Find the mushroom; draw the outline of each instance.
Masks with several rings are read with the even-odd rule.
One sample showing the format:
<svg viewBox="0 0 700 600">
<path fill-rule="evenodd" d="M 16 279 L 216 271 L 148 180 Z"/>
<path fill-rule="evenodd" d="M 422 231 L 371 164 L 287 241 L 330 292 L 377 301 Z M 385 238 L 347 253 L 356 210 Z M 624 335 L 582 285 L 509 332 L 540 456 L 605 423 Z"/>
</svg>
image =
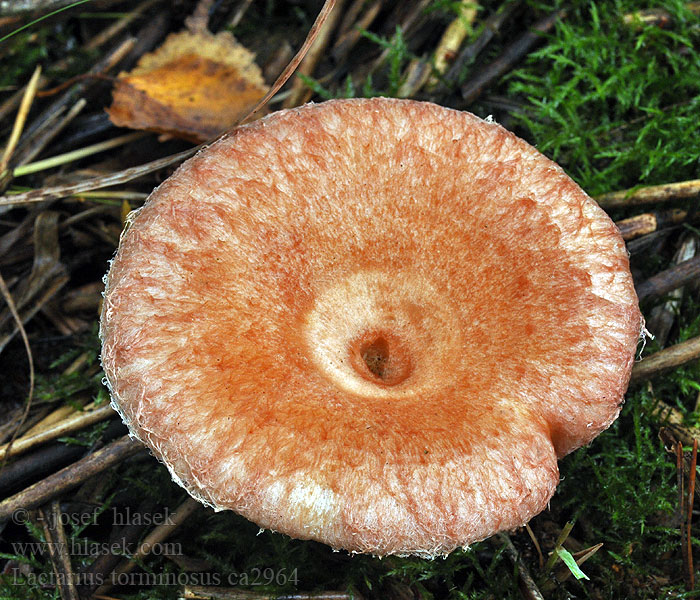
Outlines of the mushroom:
<svg viewBox="0 0 700 600">
<path fill-rule="evenodd" d="M 114 405 L 133 435 L 148 446 L 192 496 L 217 510 L 232 509 L 265 528 L 355 552 L 436 556 L 525 523 L 546 507 L 558 483 L 557 459 L 590 441 L 616 419 L 626 390 L 642 323 L 623 241 L 611 220 L 557 165 L 496 123 L 429 103 L 378 98 L 331 101 L 276 113 L 229 133 L 180 167 L 130 220 L 108 274 L 101 322 L 102 360 Z"/>
</svg>

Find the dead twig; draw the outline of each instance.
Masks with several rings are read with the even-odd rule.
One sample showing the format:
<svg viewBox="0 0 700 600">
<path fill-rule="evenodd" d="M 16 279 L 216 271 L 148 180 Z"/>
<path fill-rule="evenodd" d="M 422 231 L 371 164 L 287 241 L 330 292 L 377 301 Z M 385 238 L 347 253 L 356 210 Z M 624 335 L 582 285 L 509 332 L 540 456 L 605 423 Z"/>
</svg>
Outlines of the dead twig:
<svg viewBox="0 0 700 600">
<path fill-rule="evenodd" d="M 463 85 L 461 89 L 461 94 L 466 104 L 470 104 L 480 96 L 482 92 L 507 72 L 533 48 L 538 42 L 543 40 L 543 35 L 552 29 L 557 22 L 566 16 L 566 10 L 558 10 L 537 22 L 530 30 L 523 34 L 504 51 L 500 56 Z"/>
<path fill-rule="evenodd" d="M 18 512 L 26 511 L 35 508 L 77 486 L 84 482 L 88 479 L 121 462 L 144 449 L 141 444 L 133 440 L 128 436 L 124 436 L 118 440 L 18 493 L 0 502 L 0 522 L 17 516 Z"/>
<path fill-rule="evenodd" d="M 664 228 L 673 226 L 683 222 L 687 217 L 689 212 L 679 209 L 672 209 L 665 211 L 660 211 L 642 214 L 615 222 L 624 240 L 628 241 Z"/>
<path fill-rule="evenodd" d="M 439 82 L 439 77 L 445 73 L 455 58 L 465 38 L 471 33 L 479 5 L 475 0 L 461 0 L 456 10 L 457 15 L 445 30 L 434 53 L 434 72 L 427 84 L 429 89 L 435 87 Z"/>
<path fill-rule="evenodd" d="M 166 522 L 158 526 L 143 540 L 138 549 L 129 559 L 124 561 L 114 569 L 111 580 L 98 588 L 95 594 L 98 595 L 104 594 L 115 585 L 117 586 L 122 576 L 132 571 L 137 565 L 137 561 L 141 560 L 153 551 L 158 549 L 159 546 L 178 529 L 195 510 L 202 507 L 203 505 L 189 496 L 182 504 L 175 509 Z"/>
<path fill-rule="evenodd" d="M 48 445 L 14 460 L 0 471 L 0 489 L 9 494 L 22 488 L 43 476 L 49 475 L 55 471 L 80 458 L 85 453 L 85 447 L 57 442 Z"/>
<path fill-rule="evenodd" d="M 521 557 L 507 533 L 498 533 L 495 537 L 504 548 L 506 554 L 517 570 L 520 590 L 524 598 L 528 600 L 544 600 L 543 596 Z"/>
<path fill-rule="evenodd" d="M 351 51 L 362 36 L 362 30 L 368 30 L 382 9 L 383 4 L 383 0 L 374 0 L 364 11 L 361 17 L 357 18 L 359 14 L 359 10 L 365 5 L 365 0 L 356 0 L 348 11 L 346 11 L 346 16 L 339 29 L 338 37 L 332 51 L 332 55 L 337 64 L 345 61 Z"/>
<path fill-rule="evenodd" d="M 690 463 L 688 493 L 686 520 L 686 542 L 687 546 L 686 553 L 686 589 L 689 591 L 694 589 L 695 579 L 694 575 L 692 545 L 692 524 L 694 497 L 697 466 L 698 440 L 696 438 L 693 443 Z"/>
<path fill-rule="evenodd" d="M 694 360 L 700 359 L 700 336 L 662 350 L 643 359 L 633 366 L 631 378 L 631 384 L 639 383 L 647 380 L 666 370 L 683 365 Z"/>
<path fill-rule="evenodd" d="M 43 509 L 38 510 L 42 523 L 46 545 L 56 578 L 56 582 L 62 600 L 80 600 L 75 583 L 75 579 L 68 550 L 68 544 L 63 526 L 61 509 L 58 500 L 53 500 L 50 506 L 50 513 L 46 514 Z"/>
<path fill-rule="evenodd" d="M 449 86 L 458 80 L 465 66 L 475 59 L 498 33 L 505 22 L 512 17 L 521 4 L 520 0 L 510 0 L 499 7 L 496 12 L 490 15 L 485 21 L 481 32 L 475 41 L 463 48 L 446 73 L 443 79 L 444 83 L 440 84 L 434 91 L 435 96 L 448 92 Z"/>
<path fill-rule="evenodd" d="M 3 461 L 9 457 L 18 455 L 46 442 L 79 430 L 114 416 L 115 412 L 109 404 L 98 408 L 72 415 L 55 424 L 30 435 L 26 435 L 0 447 L 0 457 Z"/>
<path fill-rule="evenodd" d="M 668 293 L 668 299 L 662 304 L 653 307 L 647 322 L 646 327 L 654 336 L 660 346 L 665 346 L 672 328 L 675 322 L 680 308 L 684 293 L 685 287 L 680 287 Z M 696 256 L 698 241 L 697 237 L 689 232 L 681 238 L 681 244 L 674 256 L 673 263 L 680 264 Z"/>
<path fill-rule="evenodd" d="M 115 553 L 122 549 L 135 547 L 144 532 L 148 527 L 148 523 L 137 520 L 128 520 L 122 525 L 113 527 L 107 548 L 116 550 L 101 553 L 94 562 L 82 569 L 80 575 L 81 586 L 85 596 L 93 597 L 95 590 L 107 580 L 109 575 L 124 558 L 121 554 Z M 151 514 L 156 510 L 157 504 L 152 499 L 145 499 L 138 506 L 135 514 Z"/>
<path fill-rule="evenodd" d="M 700 195 L 700 179 L 625 190 L 600 195 L 595 198 L 599 205 L 606 210 L 622 207 L 691 198 Z"/>
<path fill-rule="evenodd" d="M 669 292 L 689 283 L 700 277 L 700 256 L 696 256 L 655 275 L 635 287 L 640 302 L 665 295 Z"/>
</svg>

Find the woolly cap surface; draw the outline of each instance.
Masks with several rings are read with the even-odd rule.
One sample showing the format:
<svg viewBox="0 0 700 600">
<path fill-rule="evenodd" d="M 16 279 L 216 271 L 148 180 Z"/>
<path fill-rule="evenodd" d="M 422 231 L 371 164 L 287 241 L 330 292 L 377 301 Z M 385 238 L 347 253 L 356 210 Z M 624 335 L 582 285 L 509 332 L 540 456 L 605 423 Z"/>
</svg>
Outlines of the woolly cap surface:
<svg viewBox="0 0 700 600">
<path fill-rule="evenodd" d="M 114 404 L 134 435 L 144 442 L 192 495 L 218 509 L 233 509 L 263 527 L 357 552 L 434 556 L 525 523 L 546 506 L 558 482 L 557 458 L 590 441 L 617 417 L 630 374 L 641 322 L 623 241 L 609 218 L 558 166 L 497 124 L 428 103 L 382 99 L 334 101 L 276 113 L 230 134 L 191 159 L 155 191 L 127 228 L 109 273 L 102 317 L 103 361 Z"/>
</svg>

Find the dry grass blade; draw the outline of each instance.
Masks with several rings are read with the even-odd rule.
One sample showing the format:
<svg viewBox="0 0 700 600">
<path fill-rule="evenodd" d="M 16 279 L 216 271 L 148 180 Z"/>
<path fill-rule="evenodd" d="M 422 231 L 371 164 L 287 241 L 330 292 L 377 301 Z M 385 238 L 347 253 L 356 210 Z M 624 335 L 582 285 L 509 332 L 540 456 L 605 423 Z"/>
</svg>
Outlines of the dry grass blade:
<svg viewBox="0 0 700 600">
<path fill-rule="evenodd" d="M 50 210 L 39 214 L 35 221 L 34 228 L 34 260 L 31 272 L 26 280 L 20 281 L 14 292 L 15 303 L 23 324 L 28 321 L 69 279 L 65 266 L 60 261 L 60 249 L 58 241 L 58 213 Z M 7 328 L 12 315 L 8 312 L 0 313 L 0 353 L 15 334 L 18 328 L 10 328 L 9 332 L 3 333 L 3 329 Z"/>
<path fill-rule="evenodd" d="M 41 73 L 41 66 L 37 66 L 27 86 L 10 136 L 0 161 L 0 176 L 2 176 L 6 170 L 12 155 L 18 143 L 31 106 L 36 93 Z"/>
<path fill-rule="evenodd" d="M 544 566 L 544 557 L 538 540 L 535 534 L 529 525 L 530 524 L 525 523 L 525 528 L 530 538 L 534 545 L 538 555 L 539 567 L 541 570 Z"/>
<path fill-rule="evenodd" d="M 0 197 L 0 214 L 10 209 L 23 205 L 61 198 L 124 183 L 173 164 L 181 162 L 192 156 L 206 144 L 202 144 L 191 149 L 135 167 L 112 174 L 87 180 L 79 183 L 35 190 L 11 196 Z M 335 4 L 335 0 L 326 0 L 317 18 L 302 47 L 273 85 L 269 91 L 240 123 L 245 123 L 277 93 L 298 66 L 313 42 Z"/>
<path fill-rule="evenodd" d="M 252 110 L 242 119 L 240 124 L 244 124 L 249 119 L 258 111 L 279 91 L 299 65 L 320 33 L 324 25 L 335 5 L 335 0 L 326 0 L 302 46 L 292 60 L 273 84 L 268 92 Z"/>
<path fill-rule="evenodd" d="M 307 52 L 299 66 L 298 73 L 308 76 L 312 75 L 322 55 L 330 42 L 331 36 L 335 29 L 340 19 L 341 13 L 346 0 L 334 0 L 334 4 L 330 8 L 321 27 L 319 27 L 315 33 L 315 38 L 309 47 Z M 293 81 L 291 92 L 283 107 L 290 108 L 308 101 L 312 92 L 306 85 L 303 79 L 298 77 Z"/>
<path fill-rule="evenodd" d="M 0 197 L 0 214 L 6 210 L 23 205 L 68 197 L 90 191 L 128 182 L 173 164 L 181 162 L 194 155 L 204 144 L 145 164 L 130 168 L 108 175 L 92 178 L 78 183 L 51 187 L 22 193 L 17 195 Z"/>
<path fill-rule="evenodd" d="M 30 344 L 20 316 L 17 310 L 15 303 L 2 275 L 0 273 L 0 291 L 6 302 L 22 338 L 27 355 L 29 367 L 29 374 L 30 380 L 28 397 L 22 414 L 9 443 L 6 445 L 7 449 L 0 465 L 0 471 L 4 468 L 7 457 L 14 441 L 21 427 L 26 420 L 30 410 L 33 398 L 35 382 L 35 373 L 33 357 Z"/>
<path fill-rule="evenodd" d="M 64 116 L 62 110 L 57 113 L 55 122 L 48 126 L 33 139 L 29 141 L 24 148 L 20 149 L 15 156 L 14 162 L 17 166 L 21 166 L 31 161 L 73 121 L 87 105 L 86 99 L 80 98 Z"/>
<path fill-rule="evenodd" d="M 13 172 L 13 177 L 18 177 L 30 174 L 79 160 L 88 156 L 121 146 L 143 138 L 146 134 L 142 132 L 137 132 L 120 136 L 69 152 L 56 156 L 51 157 L 15 168 Z"/>
</svg>

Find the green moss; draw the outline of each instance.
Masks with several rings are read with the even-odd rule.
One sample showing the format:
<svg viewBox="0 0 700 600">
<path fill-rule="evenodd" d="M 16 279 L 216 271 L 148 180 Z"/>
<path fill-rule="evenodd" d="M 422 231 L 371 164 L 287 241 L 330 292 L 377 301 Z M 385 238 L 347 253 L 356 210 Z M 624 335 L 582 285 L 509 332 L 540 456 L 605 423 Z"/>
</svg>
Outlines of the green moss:
<svg viewBox="0 0 700 600">
<path fill-rule="evenodd" d="M 648 6 L 635 2 L 618 0 L 604 3 L 577 2 L 540 48 L 529 56 L 525 65 L 509 76 L 509 93 L 526 101 L 524 110 L 515 115 L 540 150 L 561 164 L 591 194 L 643 184 L 661 183 L 697 177 L 700 166 L 697 149 L 700 107 L 700 55 L 697 50 L 700 36 L 697 16 L 691 14 L 682 1 L 658 3 L 673 15 L 674 26 L 668 30 L 652 25 L 629 26 L 623 23 L 623 15 Z"/>
</svg>

